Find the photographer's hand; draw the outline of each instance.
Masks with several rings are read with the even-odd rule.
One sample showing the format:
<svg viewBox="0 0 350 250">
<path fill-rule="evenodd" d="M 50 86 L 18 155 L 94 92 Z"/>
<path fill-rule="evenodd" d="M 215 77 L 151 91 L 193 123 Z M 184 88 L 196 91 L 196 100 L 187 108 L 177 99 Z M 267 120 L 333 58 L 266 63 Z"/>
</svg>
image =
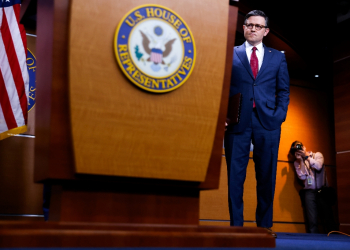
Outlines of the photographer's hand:
<svg viewBox="0 0 350 250">
<path fill-rule="evenodd" d="M 300 162 L 300 160 L 301 162 L 303 158 L 299 152 L 298 150 L 295 154 L 296 159 Z"/>
<path fill-rule="evenodd" d="M 300 154 L 300 155 L 303 159 L 308 158 L 310 154 L 308 154 L 310 153 L 306 151 L 306 147 L 304 147 L 303 150 L 299 150 L 296 152 Z"/>
</svg>

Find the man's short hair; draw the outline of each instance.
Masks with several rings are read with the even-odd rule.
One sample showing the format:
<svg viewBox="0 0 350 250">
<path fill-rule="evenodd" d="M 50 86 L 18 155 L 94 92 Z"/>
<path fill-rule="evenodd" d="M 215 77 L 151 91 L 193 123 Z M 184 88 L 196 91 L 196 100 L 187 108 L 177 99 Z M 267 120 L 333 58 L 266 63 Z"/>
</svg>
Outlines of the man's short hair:
<svg viewBox="0 0 350 250">
<path fill-rule="evenodd" d="M 269 25 L 269 19 L 265 13 L 263 11 L 259 10 L 253 10 L 251 11 L 246 15 L 244 20 L 244 24 L 246 24 L 246 21 L 249 17 L 254 16 L 260 16 L 264 18 L 265 18 L 265 25 L 268 29 Z"/>
</svg>

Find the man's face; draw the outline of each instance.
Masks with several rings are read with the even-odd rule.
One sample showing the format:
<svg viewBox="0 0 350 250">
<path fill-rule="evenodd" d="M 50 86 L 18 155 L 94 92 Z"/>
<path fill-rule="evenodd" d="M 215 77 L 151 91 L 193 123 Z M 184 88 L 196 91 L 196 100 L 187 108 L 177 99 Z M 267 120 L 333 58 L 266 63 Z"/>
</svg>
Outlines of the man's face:
<svg viewBox="0 0 350 250">
<path fill-rule="evenodd" d="M 265 36 L 268 34 L 269 30 L 268 28 L 262 28 L 261 30 L 257 30 L 256 26 L 250 29 L 246 26 L 249 24 L 256 24 L 261 26 L 265 26 L 265 18 L 260 16 L 251 16 L 246 20 L 246 24 L 244 25 L 243 26 L 244 32 L 244 36 L 247 41 L 252 45 L 255 46 L 262 42 L 264 36 Z"/>
</svg>

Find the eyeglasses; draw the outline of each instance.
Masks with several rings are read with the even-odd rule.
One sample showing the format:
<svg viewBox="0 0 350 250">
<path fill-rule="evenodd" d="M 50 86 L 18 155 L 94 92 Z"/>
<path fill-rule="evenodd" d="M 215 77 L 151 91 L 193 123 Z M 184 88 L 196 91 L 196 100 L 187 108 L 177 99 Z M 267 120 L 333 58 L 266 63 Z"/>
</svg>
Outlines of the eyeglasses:
<svg viewBox="0 0 350 250">
<path fill-rule="evenodd" d="M 267 26 L 265 26 L 257 24 L 253 24 L 249 23 L 251 24 L 245 24 L 245 26 L 249 29 L 253 29 L 254 25 L 256 27 L 254 28 L 258 31 L 262 29 L 263 28 L 267 28 Z"/>
</svg>

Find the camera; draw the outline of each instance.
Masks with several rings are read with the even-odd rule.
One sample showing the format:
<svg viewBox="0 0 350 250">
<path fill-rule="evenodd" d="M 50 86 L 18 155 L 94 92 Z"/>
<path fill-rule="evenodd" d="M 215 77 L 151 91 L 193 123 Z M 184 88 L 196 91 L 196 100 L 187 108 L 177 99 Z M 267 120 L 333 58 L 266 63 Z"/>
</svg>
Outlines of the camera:
<svg viewBox="0 0 350 250">
<path fill-rule="evenodd" d="M 291 154 L 294 155 L 296 151 L 301 150 L 303 150 L 304 147 L 302 143 L 298 141 L 297 141 L 293 143 L 290 150 Z"/>
<path fill-rule="evenodd" d="M 303 150 L 303 144 L 299 143 L 295 145 L 295 149 L 298 150 Z"/>
</svg>

